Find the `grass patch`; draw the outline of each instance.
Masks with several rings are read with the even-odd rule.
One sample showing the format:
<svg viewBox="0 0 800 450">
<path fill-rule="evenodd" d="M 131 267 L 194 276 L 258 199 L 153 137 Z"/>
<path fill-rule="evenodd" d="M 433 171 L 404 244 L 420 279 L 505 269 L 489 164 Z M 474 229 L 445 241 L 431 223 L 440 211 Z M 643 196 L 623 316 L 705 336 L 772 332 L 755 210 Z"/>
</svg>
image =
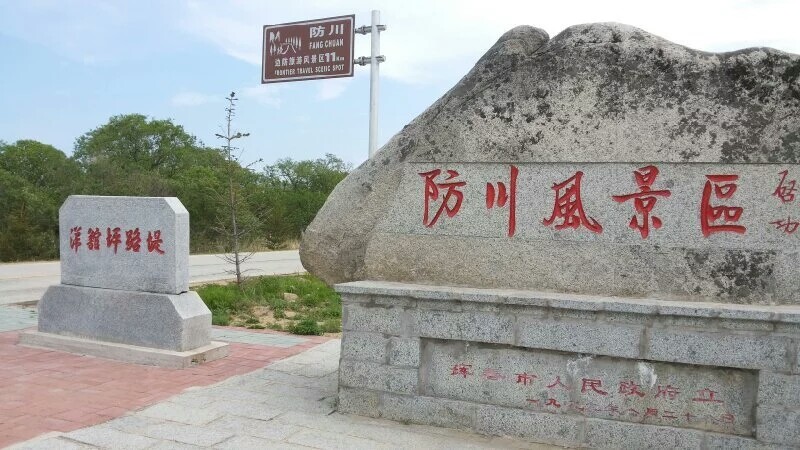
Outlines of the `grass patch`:
<svg viewBox="0 0 800 450">
<path fill-rule="evenodd" d="M 251 278 L 243 282 L 241 290 L 234 284 L 222 285 L 211 284 L 198 287 L 196 291 L 212 312 L 212 323 L 216 325 L 230 325 L 258 329 L 266 328 L 304 335 L 317 335 L 341 332 L 341 301 L 339 295 L 319 279 L 309 274 L 303 275 L 269 276 Z"/>
</svg>

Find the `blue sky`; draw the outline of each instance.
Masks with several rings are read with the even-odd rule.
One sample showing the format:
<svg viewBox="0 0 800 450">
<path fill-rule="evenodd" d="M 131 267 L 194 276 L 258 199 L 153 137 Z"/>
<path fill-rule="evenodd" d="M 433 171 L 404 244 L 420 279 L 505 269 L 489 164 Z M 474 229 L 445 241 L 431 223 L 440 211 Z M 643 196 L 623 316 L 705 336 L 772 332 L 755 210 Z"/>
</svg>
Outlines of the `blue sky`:
<svg viewBox="0 0 800 450">
<path fill-rule="evenodd" d="M 674 1 L 657 3 L 638 1 L 440 1 L 428 0 L 381 1 L 331 0 L 281 2 L 273 0 L 250 1 L 130 0 L 0 0 L 0 140 L 37 139 L 70 154 L 76 138 L 118 114 L 139 113 L 155 118 L 169 118 L 208 145 L 219 145 L 214 137 L 224 120 L 224 96 L 235 90 L 240 99 L 236 126 L 252 135 L 241 141 L 245 163 L 262 157 L 267 164 L 279 158 L 310 159 L 332 153 L 357 166 L 367 158 L 369 87 L 369 67 L 357 67 L 353 78 L 260 85 L 261 25 L 349 14 L 356 14 L 356 26 L 368 24 L 371 9 L 379 9 L 388 29 L 382 36 L 382 52 L 388 59 L 381 67 L 380 146 L 457 82 L 504 31 L 522 23 L 544 28 L 552 37 L 569 25 L 588 22 L 613 21 L 634 25 L 678 43 L 705 51 L 725 51 L 754 46 L 768 46 L 800 54 L 800 1 Z M 356 36 L 356 57 L 369 55 L 369 37 Z"/>
</svg>

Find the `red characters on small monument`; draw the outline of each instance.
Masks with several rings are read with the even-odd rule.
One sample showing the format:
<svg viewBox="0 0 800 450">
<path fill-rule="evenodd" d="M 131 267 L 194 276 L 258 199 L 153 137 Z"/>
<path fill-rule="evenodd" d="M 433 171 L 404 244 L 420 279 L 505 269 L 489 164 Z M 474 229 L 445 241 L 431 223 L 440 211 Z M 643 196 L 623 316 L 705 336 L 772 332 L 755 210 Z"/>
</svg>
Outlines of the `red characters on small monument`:
<svg viewBox="0 0 800 450">
<path fill-rule="evenodd" d="M 538 377 L 535 375 L 524 372 L 522 373 L 517 373 L 516 376 L 517 376 L 516 383 L 519 384 L 523 384 L 523 386 L 526 386 L 532 383 Z"/>
<path fill-rule="evenodd" d="M 581 393 L 586 393 L 590 391 L 590 390 L 601 395 L 608 395 L 608 392 L 601 390 L 602 385 L 602 381 L 598 379 L 592 379 L 582 378 L 582 384 Z"/>
<path fill-rule="evenodd" d="M 781 178 L 779 183 L 772 195 L 778 197 L 782 203 L 788 203 L 794 201 L 795 197 L 796 187 L 796 180 L 789 180 L 787 183 L 788 170 L 783 170 L 785 171 L 779 172 Z"/>
<path fill-rule="evenodd" d="M 561 405 L 556 399 L 552 398 L 548 398 L 545 404 L 545 406 L 553 406 L 560 409 Z"/>
<path fill-rule="evenodd" d="M 640 397 L 644 397 L 645 393 L 641 391 L 641 386 L 637 384 L 632 381 L 622 381 L 619 386 L 619 390 L 618 392 L 626 396 L 636 395 Z"/>
<path fill-rule="evenodd" d="M 163 243 L 163 239 L 161 237 L 161 230 L 157 230 L 153 232 L 148 232 L 147 242 L 148 252 L 155 252 L 162 255 L 165 253 L 161 248 L 161 244 Z"/>
<path fill-rule="evenodd" d="M 661 385 L 657 385 L 657 392 L 654 398 L 660 398 L 658 397 L 666 398 L 670 400 L 674 400 L 678 395 L 681 391 L 679 389 L 669 384 L 665 386 Z"/>
<path fill-rule="evenodd" d="M 587 217 L 582 204 L 581 193 L 581 182 L 583 175 L 583 171 L 577 171 L 573 176 L 561 183 L 554 184 L 552 188 L 555 192 L 555 201 L 553 211 L 550 218 L 542 220 L 545 226 L 551 226 L 557 219 L 561 223 L 556 223 L 554 228 L 558 230 L 569 228 L 577 229 L 578 227 L 583 226 L 595 233 L 602 233 L 602 228 L 601 224 L 591 217 Z"/>
<path fill-rule="evenodd" d="M 652 190 L 652 185 L 655 181 L 660 171 L 654 166 L 650 165 L 634 171 L 634 178 L 636 183 L 639 188 L 639 192 L 631 194 L 611 196 L 615 201 L 621 203 L 625 202 L 629 200 L 634 200 L 634 208 L 637 214 L 641 215 L 641 222 L 636 215 L 632 216 L 628 226 L 632 229 L 638 230 L 643 238 L 648 238 L 650 231 L 650 224 L 655 229 L 661 228 L 662 222 L 660 218 L 654 215 L 651 217 L 651 212 L 657 201 L 657 196 L 668 197 L 672 194 L 669 190 Z"/>
<path fill-rule="evenodd" d="M 516 191 L 518 172 L 518 168 L 511 164 L 509 188 L 507 190 L 505 182 L 496 182 L 496 189 L 493 183 L 486 183 L 486 205 L 487 209 L 492 209 L 495 205 L 499 208 L 504 207 L 508 202 L 509 208 L 508 234 L 509 238 L 515 235 L 516 221 Z"/>
<path fill-rule="evenodd" d="M 691 399 L 694 402 L 721 403 L 725 403 L 723 401 L 715 398 L 717 392 L 709 389 L 705 388 L 697 391 L 697 397 Z"/>
<path fill-rule="evenodd" d="M 483 374 L 483 378 L 487 380 L 497 381 L 506 379 L 506 376 L 502 374 L 491 368 L 488 368 L 484 370 Z"/>
<path fill-rule="evenodd" d="M 430 171 L 419 173 L 424 179 L 424 201 L 423 224 L 427 227 L 433 227 L 441 216 L 442 212 L 446 212 L 448 217 L 454 217 L 459 211 L 463 201 L 463 194 L 459 189 L 465 186 L 466 182 L 452 180 L 460 175 L 456 170 L 447 170 L 447 178 L 442 182 L 437 183 L 435 180 L 441 173 L 441 169 L 435 169 Z M 432 218 L 430 218 L 430 204 L 439 200 L 440 194 L 440 190 L 444 190 L 441 203 Z"/>
<path fill-rule="evenodd" d="M 77 254 L 78 248 L 82 245 L 81 241 L 81 237 L 82 227 L 71 227 L 70 232 L 69 243 L 70 249 L 74 250 Z"/>
<path fill-rule="evenodd" d="M 569 388 L 568 386 L 563 383 L 560 379 L 560 376 L 556 376 L 556 378 L 554 382 L 546 386 L 550 389 L 557 387 L 561 387 L 568 390 Z"/>
<path fill-rule="evenodd" d="M 721 205 L 715 206 L 711 205 L 712 193 L 716 199 L 725 200 L 729 200 L 735 193 L 738 187 L 735 182 L 738 180 L 738 175 L 706 175 L 707 180 L 703 191 L 701 203 L 700 214 L 701 228 L 703 236 L 707 237 L 714 233 L 723 232 L 731 232 L 743 235 L 746 231 L 746 226 L 734 224 L 739 221 L 743 212 L 743 207 Z M 722 224 L 714 224 L 721 219 Z"/>
<path fill-rule="evenodd" d="M 126 234 L 125 249 L 127 251 L 139 252 L 141 245 L 141 240 L 140 231 L 138 227 L 132 230 L 128 230 L 124 233 Z"/>
<path fill-rule="evenodd" d="M 100 238 L 102 234 L 99 228 L 95 227 L 96 228 L 88 228 L 88 233 L 87 248 L 90 250 L 96 251 L 100 249 Z"/>
<path fill-rule="evenodd" d="M 116 255 L 118 247 L 121 243 L 121 236 L 120 231 L 122 230 L 118 227 L 113 228 L 107 227 L 106 240 L 107 248 L 111 248 L 113 245 L 114 252 Z"/>
<path fill-rule="evenodd" d="M 457 364 L 453 366 L 451 374 L 453 376 L 461 376 L 466 379 L 468 375 L 473 375 L 472 369 L 472 365 L 468 364 Z"/>
</svg>

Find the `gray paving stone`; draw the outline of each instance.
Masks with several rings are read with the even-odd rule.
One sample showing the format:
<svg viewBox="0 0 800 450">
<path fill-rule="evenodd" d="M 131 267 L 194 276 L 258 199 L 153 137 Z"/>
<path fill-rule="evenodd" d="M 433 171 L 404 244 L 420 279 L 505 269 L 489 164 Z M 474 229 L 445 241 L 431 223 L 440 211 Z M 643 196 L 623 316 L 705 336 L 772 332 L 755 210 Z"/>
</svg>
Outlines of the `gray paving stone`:
<svg viewBox="0 0 800 450">
<path fill-rule="evenodd" d="M 323 377 L 332 374 L 338 370 L 338 361 L 327 359 L 322 360 L 317 364 L 298 364 L 288 360 L 280 361 L 269 366 L 269 369 L 283 372 L 289 374 L 307 377 Z"/>
<path fill-rule="evenodd" d="M 380 442 L 368 439 L 346 435 L 338 433 L 334 433 L 318 430 L 308 430 L 299 433 L 287 439 L 287 442 L 320 449 L 343 450 L 365 450 L 391 448 L 387 441 Z M 387 439 L 391 439 L 391 437 L 387 435 Z"/>
<path fill-rule="evenodd" d="M 218 413 L 222 418 L 227 417 L 241 417 L 260 420 L 269 420 L 285 412 L 285 409 L 274 406 L 266 405 L 256 400 L 257 401 L 246 402 L 235 400 L 218 400 L 203 407 L 211 412 Z"/>
<path fill-rule="evenodd" d="M 64 435 L 65 438 L 103 448 L 126 449 L 142 449 L 149 448 L 156 444 L 157 440 L 136 434 L 123 432 L 107 426 L 98 426 L 94 427 L 89 427 L 71 432 Z"/>
<path fill-rule="evenodd" d="M 260 420 L 234 416 L 223 417 L 209 424 L 208 428 L 229 432 L 236 436 L 251 436 L 259 438 L 280 441 L 304 429 L 298 426 L 270 420 Z"/>
<path fill-rule="evenodd" d="M 140 414 L 144 416 L 149 417 L 183 423 L 190 425 L 201 425 L 206 424 L 220 417 L 220 413 L 203 408 L 195 408 L 171 402 L 164 402 L 148 408 L 141 411 Z"/>
<path fill-rule="evenodd" d="M 53 437 L 51 438 L 37 439 L 18 444 L 7 448 L 9 450 L 82 450 L 96 448 L 91 446 L 72 441 L 58 437 Z"/>
<path fill-rule="evenodd" d="M 147 450 L 197 450 L 207 448 L 174 441 L 170 440 L 161 440 L 154 446 Z"/>
<path fill-rule="evenodd" d="M 247 332 L 239 330 L 235 330 L 224 328 L 214 327 L 211 334 L 212 340 L 220 340 L 228 342 L 234 342 L 265 345 L 286 348 L 304 343 L 309 340 L 299 337 L 274 334 Z"/>
<path fill-rule="evenodd" d="M 138 434 L 142 434 L 143 431 L 149 427 L 161 424 L 163 420 L 153 418 L 135 414 L 131 414 L 106 422 L 104 425 L 114 428 L 121 431 Z"/>
<path fill-rule="evenodd" d="M 152 425 L 145 428 L 142 433 L 146 436 L 157 439 L 168 440 L 173 440 L 182 443 L 204 447 L 212 446 L 221 442 L 234 436 L 234 433 L 210 428 L 206 426 L 199 426 L 189 425 L 173 422 L 165 422 L 156 425 Z"/>
<path fill-rule="evenodd" d="M 267 449 L 272 450 L 308 450 L 309 447 L 271 440 L 248 436 L 236 436 L 213 447 L 214 449 L 225 450 L 263 450 Z"/>
</svg>

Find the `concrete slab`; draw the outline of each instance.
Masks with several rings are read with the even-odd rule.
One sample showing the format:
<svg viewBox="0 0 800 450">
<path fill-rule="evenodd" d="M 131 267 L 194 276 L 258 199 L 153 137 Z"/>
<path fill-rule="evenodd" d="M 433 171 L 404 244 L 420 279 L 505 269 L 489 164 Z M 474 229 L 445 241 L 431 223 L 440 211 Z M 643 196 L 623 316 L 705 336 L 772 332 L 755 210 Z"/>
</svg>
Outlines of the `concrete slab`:
<svg viewBox="0 0 800 450">
<path fill-rule="evenodd" d="M 30 330 L 20 333 L 20 344 L 26 346 L 56 350 L 139 364 L 153 365 L 170 368 L 186 368 L 201 363 L 213 361 L 228 355 L 228 343 L 213 341 L 207 345 L 190 350 L 181 352 L 79 338 Z"/>
</svg>

